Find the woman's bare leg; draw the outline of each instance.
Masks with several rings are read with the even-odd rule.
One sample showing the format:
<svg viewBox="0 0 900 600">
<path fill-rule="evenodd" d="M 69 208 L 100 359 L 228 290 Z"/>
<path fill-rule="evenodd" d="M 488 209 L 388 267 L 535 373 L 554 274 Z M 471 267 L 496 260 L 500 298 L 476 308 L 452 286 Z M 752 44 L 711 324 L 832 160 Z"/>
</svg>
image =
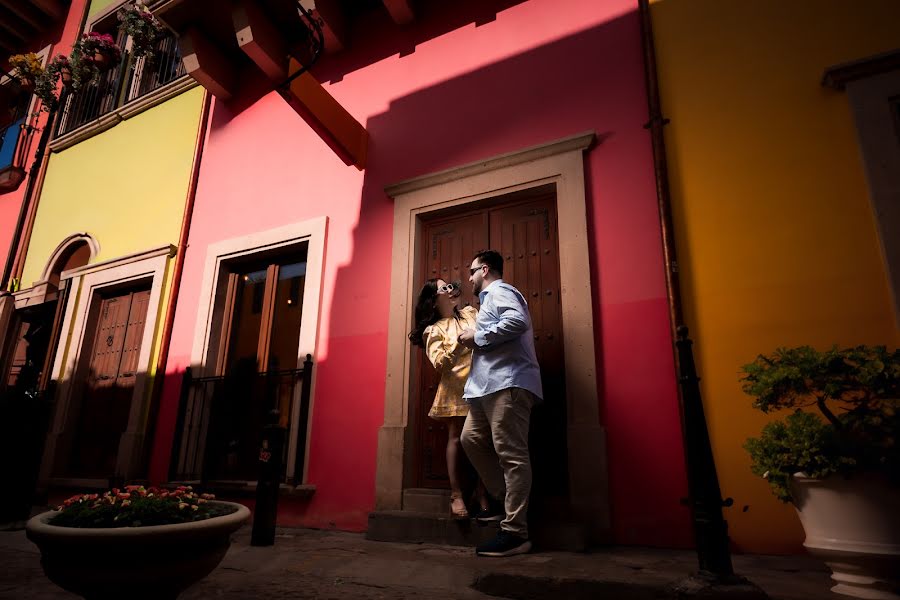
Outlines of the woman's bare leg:
<svg viewBox="0 0 900 600">
<path fill-rule="evenodd" d="M 465 417 L 451 417 L 447 419 L 448 437 L 446 456 L 451 492 L 451 511 L 454 516 L 468 516 L 465 503 L 462 495 L 460 465 L 462 450 L 460 442 L 460 434 L 465 421 Z"/>
</svg>

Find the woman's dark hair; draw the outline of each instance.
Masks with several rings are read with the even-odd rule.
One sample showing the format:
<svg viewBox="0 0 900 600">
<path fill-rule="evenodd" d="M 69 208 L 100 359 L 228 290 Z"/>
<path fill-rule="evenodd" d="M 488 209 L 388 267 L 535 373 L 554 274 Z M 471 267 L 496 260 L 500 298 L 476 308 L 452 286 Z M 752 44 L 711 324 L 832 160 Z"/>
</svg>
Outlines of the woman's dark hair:
<svg viewBox="0 0 900 600">
<path fill-rule="evenodd" d="M 429 279 L 424 284 L 417 298 L 414 314 L 415 322 L 413 330 L 409 333 L 408 338 L 413 345 L 424 347 L 424 342 L 423 337 L 425 329 L 442 318 L 437 307 L 438 286 L 437 285 L 438 279 Z"/>
</svg>

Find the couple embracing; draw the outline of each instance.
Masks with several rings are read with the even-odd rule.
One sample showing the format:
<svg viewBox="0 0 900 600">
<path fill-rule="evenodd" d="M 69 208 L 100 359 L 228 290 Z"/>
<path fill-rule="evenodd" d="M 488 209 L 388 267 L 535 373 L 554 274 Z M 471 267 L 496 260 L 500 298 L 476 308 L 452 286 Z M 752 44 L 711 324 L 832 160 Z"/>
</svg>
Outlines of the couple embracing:
<svg viewBox="0 0 900 600">
<path fill-rule="evenodd" d="M 480 300 L 480 311 L 470 307 L 459 308 L 459 291 L 454 284 L 438 279 L 427 280 L 418 297 L 415 313 L 415 328 L 409 336 L 412 343 L 423 347 L 431 363 L 440 373 L 440 381 L 429 417 L 445 422 L 448 428 L 447 462 L 451 489 L 451 513 L 458 518 L 469 518 L 460 484 L 460 446 L 480 476 L 479 497 L 480 510 L 475 518 L 480 521 L 501 520 L 500 531 L 494 539 L 475 548 L 480 556 L 507 556 L 529 552 L 531 548 L 528 531 L 527 512 L 532 476 L 528 445 L 529 426 L 532 406 L 543 396 L 530 315 L 525 298 L 517 289 L 503 281 L 503 258 L 497 251 L 487 250 L 476 255 L 471 263 L 469 280 Z"/>
</svg>

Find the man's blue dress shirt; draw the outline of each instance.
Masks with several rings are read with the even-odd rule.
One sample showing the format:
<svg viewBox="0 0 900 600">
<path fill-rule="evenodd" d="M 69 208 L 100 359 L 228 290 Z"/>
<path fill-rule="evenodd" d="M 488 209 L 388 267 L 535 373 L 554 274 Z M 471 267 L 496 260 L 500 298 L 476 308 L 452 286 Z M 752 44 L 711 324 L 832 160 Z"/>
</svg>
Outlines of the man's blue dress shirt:
<svg viewBox="0 0 900 600">
<path fill-rule="evenodd" d="M 501 280 L 495 280 L 479 294 L 481 304 L 477 319 L 474 339 L 476 344 L 473 354 L 471 370 L 465 386 L 463 397 L 468 400 L 486 396 L 507 388 L 516 387 L 530 391 L 540 400 L 543 396 L 540 372 L 534 345 L 534 334 L 526 300 L 517 289 Z"/>
</svg>

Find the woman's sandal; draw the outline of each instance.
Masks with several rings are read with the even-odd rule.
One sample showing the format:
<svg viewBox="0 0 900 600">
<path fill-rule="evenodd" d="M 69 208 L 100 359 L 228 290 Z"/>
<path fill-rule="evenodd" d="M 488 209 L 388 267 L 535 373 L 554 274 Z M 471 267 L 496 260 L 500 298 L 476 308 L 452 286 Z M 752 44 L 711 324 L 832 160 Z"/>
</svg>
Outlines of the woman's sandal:
<svg viewBox="0 0 900 600">
<path fill-rule="evenodd" d="M 459 520 L 468 519 L 470 515 L 460 494 L 451 494 L 450 505 L 450 513 L 453 518 Z M 455 503 L 457 503 L 457 508 L 453 508 Z M 458 507 L 461 506 L 461 509 Z"/>
</svg>

